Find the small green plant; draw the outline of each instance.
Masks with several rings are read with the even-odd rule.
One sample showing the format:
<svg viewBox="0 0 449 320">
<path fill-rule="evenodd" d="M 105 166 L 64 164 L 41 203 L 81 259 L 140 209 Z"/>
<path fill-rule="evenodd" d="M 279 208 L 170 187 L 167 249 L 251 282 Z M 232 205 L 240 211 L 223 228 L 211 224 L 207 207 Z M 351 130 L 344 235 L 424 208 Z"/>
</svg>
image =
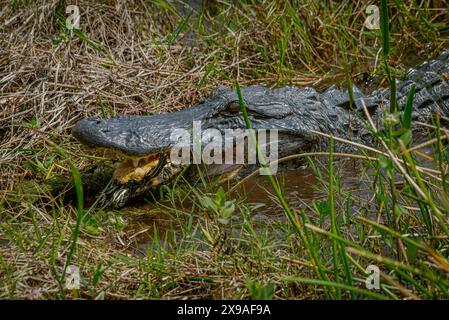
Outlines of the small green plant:
<svg viewBox="0 0 449 320">
<path fill-rule="evenodd" d="M 274 295 L 275 287 L 273 284 L 262 285 L 259 283 L 248 278 L 245 282 L 247 288 L 250 295 L 252 299 L 257 300 L 272 300 Z"/>
<path fill-rule="evenodd" d="M 210 197 L 206 195 L 200 196 L 199 200 L 202 205 L 216 215 L 218 222 L 225 225 L 229 224 L 231 218 L 235 211 L 235 200 L 225 200 L 225 195 L 224 188 L 220 187 L 214 197 Z"/>
</svg>

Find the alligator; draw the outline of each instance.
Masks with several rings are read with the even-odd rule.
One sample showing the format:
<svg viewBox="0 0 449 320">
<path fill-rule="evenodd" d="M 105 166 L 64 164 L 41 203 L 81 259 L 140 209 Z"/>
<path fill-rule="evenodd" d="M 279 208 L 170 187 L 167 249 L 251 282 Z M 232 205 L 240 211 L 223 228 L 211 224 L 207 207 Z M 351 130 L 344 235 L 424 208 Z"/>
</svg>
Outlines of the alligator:
<svg viewBox="0 0 449 320">
<path fill-rule="evenodd" d="M 172 161 L 169 152 L 175 144 L 172 134 L 175 129 L 183 129 L 191 133 L 196 121 L 201 121 L 201 130 L 214 129 L 223 134 L 230 129 L 245 129 L 247 124 L 242 113 L 241 102 L 245 104 L 251 128 L 258 132 L 262 130 L 277 130 L 278 157 L 306 152 L 327 151 L 329 146 L 329 139 L 318 133 L 322 133 L 369 145 L 374 143 L 373 132 L 366 127 L 367 110 L 374 121 L 380 122 L 386 116 L 391 97 L 388 88 L 380 88 L 367 96 L 354 85 L 351 96 L 347 90 L 340 90 L 334 85 L 320 92 L 312 87 L 296 87 L 290 86 L 272 89 L 262 86 L 251 86 L 242 88 L 240 98 L 234 88 L 218 87 L 203 101 L 183 110 L 166 114 L 142 116 L 120 116 L 104 119 L 96 117 L 85 118 L 77 123 L 72 130 L 73 136 L 81 143 L 99 150 L 107 149 L 119 153 L 123 159 L 116 168 L 110 184 L 101 195 L 101 204 L 120 208 L 130 199 L 146 193 L 155 193 L 157 188 L 168 183 L 185 171 L 186 164 Z M 433 60 L 425 62 L 415 68 L 409 70 L 401 81 L 396 81 L 398 108 L 403 110 L 409 92 L 413 85 L 415 89 L 412 117 L 413 121 L 429 121 L 439 111 L 442 116 L 449 116 L 449 50 Z M 235 165 L 222 165 L 215 168 L 212 172 L 238 172 Z M 347 149 L 348 143 L 336 143 L 335 150 Z"/>
</svg>

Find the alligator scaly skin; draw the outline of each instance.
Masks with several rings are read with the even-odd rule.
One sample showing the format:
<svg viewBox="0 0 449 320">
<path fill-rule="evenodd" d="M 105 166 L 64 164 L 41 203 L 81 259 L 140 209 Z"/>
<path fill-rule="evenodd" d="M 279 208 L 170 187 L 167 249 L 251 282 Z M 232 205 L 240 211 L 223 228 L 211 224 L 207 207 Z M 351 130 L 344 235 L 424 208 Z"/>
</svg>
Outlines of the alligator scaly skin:
<svg viewBox="0 0 449 320">
<path fill-rule="evenodd" d="M 322 92 L 310 87 L 286 87 L 271 89 L 261 86 L 242 87 L 242 94 L 247 107 L 252 128 L 256 130 L 265 129 L 277 129 L 283 138 L 279 146 L 279 156 L 312 151 L 327 151 L 329 139 L 313 132 L 316 131 L 365 144 L 371 144 L 375 141 L 363 122 L 362 99 L 376 123 L 380 123 L 390 104 L 390 91 L 384 88 L 375 91 L 369 95 L 365 95 L 357 88 L 353 87 L 354 107 L 350 107 L 349 94 L 333 86 Z M 191 132 L 193 121 L 201 121 L 203 130 L 213 128 L 224 134 L 226 129 L 245 129 L 245 122 L 240 110 L 239 100 L 233 88 L 219 87 L 204 101 L 184 110 L 163 115 L 145 116 L 120 116 L 108 119 L 88 118 L 77 123 L 73 130 L 73 135 L 84 144 L 118 150 L 128 156 L 137 157 L 153 153 L 164 153 L 174 145 L 170 135 L 174 129 L 181 128 Z M 449 116 L 449 50 L 435 59 L 421 64 L 415 69 L 409 70 L 403 80 L 397 82 L 397 98 L 399 110 L 403 109 L 408 93 L 413 85 L 416 87 L 412 117 L 413 121 L 426 121 L 435 116 L 437 109 L 444 116 Z M 152 189 L 132 180 L 129 185 L 115 185 L 114 194 L 119 191 L 121 196 L 119 200 L 113 201 L 122 205 L 129 199 Z M 164 183 L 168 180 L 168 170 L 163 170 L 157 178 Z M 342 143 L 336 143 L 335 150 L 344 150 L 349 145 Z M 115 197 L 108 192 L 106 198 Z"/>
</svg>

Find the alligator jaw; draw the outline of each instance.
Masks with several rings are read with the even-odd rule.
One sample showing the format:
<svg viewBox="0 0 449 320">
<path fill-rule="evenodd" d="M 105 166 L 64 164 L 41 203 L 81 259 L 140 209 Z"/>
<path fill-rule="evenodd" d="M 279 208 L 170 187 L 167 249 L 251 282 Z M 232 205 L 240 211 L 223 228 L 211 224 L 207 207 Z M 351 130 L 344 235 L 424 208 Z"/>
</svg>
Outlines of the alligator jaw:
<svg viewBox="0 0 449 320">
<path fill-rule="evenodd" d="M 165 164 L 165 154 L 159 153 L 154 153 L 156 154 L 151 154 L 145 157 L 125 157 L 123 161 L 119 163 L 115 170 L 113 174 L 113 179 L 118 181 L 121 184 L 125 184 L 131 181 L 139 182 L 143 179 L 149 179 L 153 178 L 158 175 Z"/>
<path fill-rule="evenodd" d="M 87 118 L 78 122 L 72 130 L 73 137 L 88 147 L 93 147 L 95 151 L 105 150 L 110 154 L 114 154 L 121 159 L 114 172 L 111 182 L 101 194 L 99 204 L 103 206 L 121 207 L 130 199 L 148 192 L 152 193 L 157 187 L 175 178 L 182 170 L 185 165 L 177 165 L 170 162 L 168 153 L 170 149 L 170 135 L 171 129 L 169 125 L 175 123 L 176 126 L 183 127 L 189 126 L 185 119 L 190 117 L 179 117 L 173 121 L 171 115 L 154 116 L 121 116 L 109 119 Z"/>
<path fill-rule="evenodd" d="M 108 207 L 121 208 L 130 199 L 148 192 L 154 194 L 158 187 L 170 181 L 178 176 L 182 171 L 185 166 L 173 164 L 168 157 L 167 153 L 162 152 L 150 154 L 145 157 L 133 157 L 125 156 L 117 165 L 113 173 L 111 181 L 100 194 L 98 204 L 103 207 Z"/>
</svg>

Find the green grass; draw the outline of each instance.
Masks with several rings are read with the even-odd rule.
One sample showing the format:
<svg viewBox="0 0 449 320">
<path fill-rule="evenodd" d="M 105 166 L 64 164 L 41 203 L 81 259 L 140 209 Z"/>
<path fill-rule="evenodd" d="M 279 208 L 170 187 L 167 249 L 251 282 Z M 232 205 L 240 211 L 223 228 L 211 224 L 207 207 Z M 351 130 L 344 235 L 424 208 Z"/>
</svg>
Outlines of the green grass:
<svg viewBox="0 0 449 320">
<path fill-rule="evenodd" d="M 214 1 L 198 14 L 183 16 L 169 2 L 160 0 L 144 5 L 122 6 L 118 14 L 105 0 L 87 21 L 82 19 L 80 32 L 71 35 L 60 22 L 64 1 L 57 1 L 44 8 L 28 1 L 6 1 L 5 21 L 21 13 L 4 29 L 15 37 L 1 52 L 0 61 L 7 61 L 8 68 L 0 67 L 0 79 L 18 74 L 5 88 L 5 115 L 14 117 L 1 121 L 0 134 L 7 148 L 1 153 L 0 230 L 0 298 L 167 299 L 179 298 L 300 299 L 440 299 L 449 297 L 448 226 L 449 203 L 447 179 L 448 153 L 446 145 L 447 133 L 437 117 L 427 139 L 430 159 L 423 158 L 412 146 L 411 102 L 414 98 L 414 87 L 409 93 L 404 111 L 392 103 L 391 111 L 398 121 L 385 124 L 386 130 L 371 129 L 378 141 L 378 152 L 358 151 L 366 159 L 335 161 L 343 156 L 333 150 L 337 137 L 331 138 L 328 153 L 309 155 L 306 161 L 318 181 L 311 187 L 320 197 L 295 202 L 282 176 L 268 176 L 266 201 L 270 202 L 270 216 L 261 204 L 250 202 L 252 189 L 247 184 L 232 190 L 204 176 L 200 185 L 192 186 L 182 177 L 166 188 L 161 200 L 149 203 L 136 202 L 121 210 L 99 209 L 93 205 L 89 188 L 83 187 L 82 177 L 105 159 L 88 155 L 70 136 L 70 126 L 85 115 L 142 114 L 172 111 L 201 100 L 215 85 L 241 86 L 260 83 L 270 86 L 347 84 L 349 88 L 366 80 L 374 80 L 369 86 L 389 85 L 394 90 L 394 83 L 416 59 L 430 58 L 448 46 L 448 8 L 436 9 L 426 3 L 419 7 L 415 1 L 382 1 L 381 11 L 388 12 L 389 21 L 382 20 L 382 30 L 368 30 L 363 27 L 366 3 L 357 1 L 331 2 L 302 1 L 282 2 L 267 0 L 255 3 L 243 2 L 233 6 Z M 73 185 L 66 192 L 75 194 L 74 203 L 68 203 L 50 193 L 48 183 L 61 176 L 72 177 Z M 360 190 L 346 187 L 342 166 L 355 160 Z M 380 268 L 380 289 L 371 291 L 365 287 L 366 267 L 373 264 Z M 67 290 L 65 286 L 67 267 L 78 266 L 81 274 L 81 289 Z M 45 21 L 31 38 L 23 38 L 23 27 L 31 27 Z M 193 35 L 193 44 L 184 42 L 187 31 Z M 81 12 L 90 1 L 80 1 Z M 29 42 L 37 44 L 26 52 Z M 66 85 L 53 88 L 51 83 Z"/>
</svg>

